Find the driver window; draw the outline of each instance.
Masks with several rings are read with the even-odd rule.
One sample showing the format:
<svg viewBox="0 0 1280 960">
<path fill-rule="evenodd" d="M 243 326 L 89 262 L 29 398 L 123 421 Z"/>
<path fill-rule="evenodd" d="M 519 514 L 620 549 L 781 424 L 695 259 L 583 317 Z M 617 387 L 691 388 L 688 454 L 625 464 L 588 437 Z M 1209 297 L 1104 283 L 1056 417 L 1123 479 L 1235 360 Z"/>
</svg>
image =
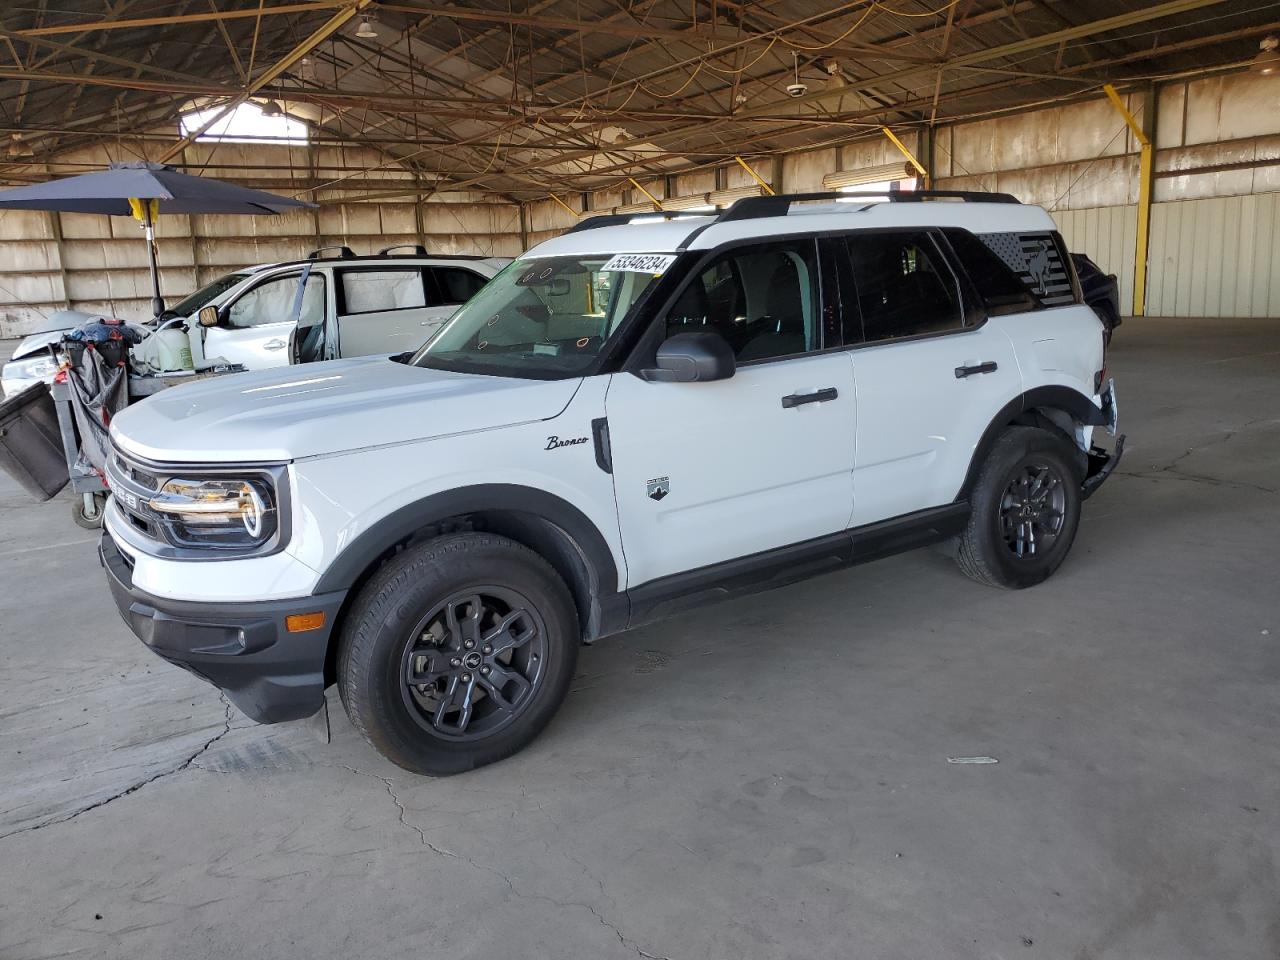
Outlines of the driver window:
<svg viewBox="0 0 1280 960">
<path fill-rule="evenodd" d="M 295 301 L 299 290 L 300 275 L 296 274 L 267 281 L 249 290 L 228 308 L 227 321 L 232 328 L 248 328 L 267 324 L 288 322 L 292 319 Z M 302 294 L 300 322 L 319 323 L 324 317 L 324 279 L 317 274 L 310 274 Z"/>
<path fill-rule="evenodd" d="M 740 363 L 797 355 L 819 348 L 818 307 L 819 289 L 815 245 L 813 239 L 736 248 L 719 256 L 687 285 L 667 315 L 667 337 L 682 332 L 708 331 L 720 334 L 730 345 Z"/>
</svg>

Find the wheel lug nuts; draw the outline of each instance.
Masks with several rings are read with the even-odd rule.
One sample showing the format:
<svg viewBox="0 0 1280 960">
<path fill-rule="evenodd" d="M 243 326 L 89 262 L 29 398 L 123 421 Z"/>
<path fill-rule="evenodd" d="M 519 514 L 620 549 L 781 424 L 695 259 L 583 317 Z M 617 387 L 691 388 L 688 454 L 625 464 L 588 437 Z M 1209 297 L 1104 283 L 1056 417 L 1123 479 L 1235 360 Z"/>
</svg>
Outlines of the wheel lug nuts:
<svg viewBox="0 0 1280 960">
<path fill-rule="evenodd" d="M 451 666 L 456 667 L 461 666 L 461 662 L 460 658 L 455 657 L 450 660 Z"/>
<path fill-rule="evenodd" d="M 481 666 L 480 672 L 482 676 L 488 676 L 490 672 L 490 667 L 486 666 Z"/>
<path fill-rule="evenodd" d="M 464 642 L 464 646 L 467 650 L 472 649 L 475 645 L 474 641 L 468 640 Z"/>
<path fill-rule="evenodd" d="M 462 682 L 469 683 L 472 678 L 470 673 L 464 673 L 461 678 Z"/>
<path fill-rule="evenodd" d="M 486 655 L 492 654 L 493 650 L 491 646 L 486 644 L 482 649 L 482 652 Z"/>
</svg>

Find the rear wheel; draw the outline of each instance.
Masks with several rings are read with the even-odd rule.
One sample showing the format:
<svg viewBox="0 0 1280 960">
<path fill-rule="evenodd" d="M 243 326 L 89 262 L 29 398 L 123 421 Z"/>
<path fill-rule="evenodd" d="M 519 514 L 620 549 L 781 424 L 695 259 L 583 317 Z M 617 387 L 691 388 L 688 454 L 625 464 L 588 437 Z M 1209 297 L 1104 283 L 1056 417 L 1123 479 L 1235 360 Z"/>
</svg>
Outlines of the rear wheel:
<svg viewBox="0 0 1280 960">
<path fill-rule="evenodd" d="M 1071 547 L 1079 523 L 1083 474 L 1079 451 L 1065 437 L 1053 431 L 1035 427 L 1016 426 L 1007 429 L 995 442 L 970 496 L 971 513 L 966 530 L 959 539 L 956 561 L 965 574 L 984 584 L 1009 588 L 1023 588 L 1043 582 L 1061 565 Z"/>
<path fill-rule="evenodd" d="M 522 748 L 541 731 L 561 703 L 573 674 L 580 637 L 575 609 L 565 584 L 544 560 L 515 541 L 485 533 L 446 536 L 407 550 L 388 563 L 361 592 L 348 617 L 340 643 L 338 681 L 343 702 L 354 725 L 384 755 L 407 770 L 432 775 L 458 773 L 502 759 Z"/>
</svg>

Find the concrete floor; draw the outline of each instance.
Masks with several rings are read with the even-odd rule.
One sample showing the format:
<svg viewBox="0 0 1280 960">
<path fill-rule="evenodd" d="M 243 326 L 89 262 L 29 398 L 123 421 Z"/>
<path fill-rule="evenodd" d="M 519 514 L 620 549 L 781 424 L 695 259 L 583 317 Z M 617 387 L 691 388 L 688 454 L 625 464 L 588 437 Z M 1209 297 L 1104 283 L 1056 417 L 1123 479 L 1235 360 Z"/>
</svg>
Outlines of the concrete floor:
<svg viewBox="0 0 1280 960">
<path fill-rule="evenodd" d="M 657 625 L 584 651 L 572 695 L 545 735 L 516 759 L 442 782 L 412 777 L 382 760 L 356 736 L 332 698 L 333 743 L 323 744 L 305 724 L 258 728 L 228 709 L 211 688 L 154 658 L 125 630 L 109 600 L 88 535 L 71 524 L 64 499 L 34 507 L 6 480 L 0 498 L 0 957 L 357 957 L 760 958 L 1268 958 L 1280 952 L 1280 377 L 1280 328 L 1275 321 L 1128 321 L 1111 356 L 1130 446 L 1122 471 L 1088 505 L 1072 558 L 1047 585 L 1015 594 L 971 584 L 937 551 L 917 552 Z M 998 765 L 949 765 L 948 756 L 998 757 Z"/>
</svg>

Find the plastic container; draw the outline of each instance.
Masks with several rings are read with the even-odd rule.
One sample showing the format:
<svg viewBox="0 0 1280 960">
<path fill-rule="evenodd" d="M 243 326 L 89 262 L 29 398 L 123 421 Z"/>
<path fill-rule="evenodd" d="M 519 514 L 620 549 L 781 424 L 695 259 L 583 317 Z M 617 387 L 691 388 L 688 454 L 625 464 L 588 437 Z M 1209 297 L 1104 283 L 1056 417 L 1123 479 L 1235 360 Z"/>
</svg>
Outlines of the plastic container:
<svg viewBox="0 0 1280 960">
<path fill-rule="evenodd" d="M 48 386 L 41 382 L 0 403 L 0 466 L 37 500 L 45 501 L 57 494 L 69 481 L 68 467 L 60 436 L 56 409 Z"/>
</svg>

